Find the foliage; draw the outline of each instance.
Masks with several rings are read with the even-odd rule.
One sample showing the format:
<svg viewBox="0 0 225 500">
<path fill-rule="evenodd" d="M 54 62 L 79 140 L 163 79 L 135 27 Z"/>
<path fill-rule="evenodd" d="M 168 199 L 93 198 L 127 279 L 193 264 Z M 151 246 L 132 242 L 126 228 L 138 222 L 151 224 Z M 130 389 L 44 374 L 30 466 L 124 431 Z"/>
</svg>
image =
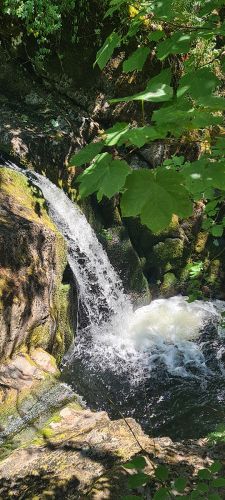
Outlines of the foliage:
<svg viewBox="0 0 225 500">
<path fill-rule="evenodd" d="M 128 483 L 128 488 L 132 490 L 139 490 L 137 496 L 136 494 L 126 495 L 121 498 L 124 500 L 141 499 L 145 498 L 145 493 L 149 494 L 149 486 L 155 489 L 153 500 L 167 500 L 173 498 L 184 498 L 190 500 L 199 500 L 203 499 L 208 500 L 222 500 L 222 496 L 220 496 L 221 488 L 225 488 L 225 479 L 219 475 L 223 467 L 219 461 L 216 461 L 207 468 L 199 470 L 197 476 L 192 478 L 184 477 L 180 477 L 172 478 L 169 469 L 164 465 L 160 465 L 154 469 L 153 473 L 151 476 L 144 472 L 143 472 L 147 464 L 146 458 L 141 455 L 122 465 L 126 470 L 130 470 L 134 473 L 129 474 Z"/>
<path fill-rule="evenodd" d="M 160 69 L 157 75 L 150 78 L 145 89 L 137 94 L 111 100 L 111 105 L 120 102 L 140 101 L 143 108 L 145 101 L 157 104 L 157 108 L 142 126 L 125 123 L 118 123 L 111 129 L 105 132 L 100 141 L 92 145 L 88 151 L 88 159 L 84 158 L 83 164 L 91 162 L 87 174 L 81 174 L 78 179 L 81 184 L 81 195 L 85 196 L 95 191 L 100 198 L 115 192 L 116 186 L 121 195 L 121 209 L 123 217 L 140 215 L 142 223 L 155 232 L 163 230 L 170 222 L 174 213 L 181 217 L 191 216 L 193 202 L 202 199 L 206 202 L 204 226 L 216 238 L 222 236 L 225 220 L 219 216 L 225 189 L 225 162 L 223 155 L 225 148 L 225 140 L 222 136 L 223 112 L 225 108 L 225 99 L 220 95 L 223 61 L 219 61 L 224 49 L 218 48 L 225 33 L 225 27 L 220 15 L 221 0 L 199 2 L 195 0 L 169 0 L 148 2 L 141 0 L 134 2 L 126 0 L 110 0 L 106 18 L 116 14 L 121 18 L 120 30 L 111 32 L 97 55 L 96 62 L 102 70 L 115 51 L 126 46 L 129 42 L 136 46 L 135 50 L 123 63 L 122 72 L 127 73 L 141 71 L 149 57 L 150 53 L 154 54 L 156 65 Z M 159 166 L 153 171 L 142 169 L 134 171 L 127 164 L 125 176 L 123 155 L 129 156 L 130 152 L 154 141 L 170 146 L 185 142 L 191 146 L 193 132 L 197 141 L 201 146 L 201 158 L 193 163 L 178 160 L 179 157 L 172 157 L 170 161 Z M 73 157 L 72 164 L 81 165 L 81 153 Z M 95 148 L 102 151 L 107 151 L 107 156 L 96 157 Z M 109 151 L 108 146 L 117 147 L 117 153 Z M 109 171 L 114 173 L 112 190 Z M 103 163 L 108 171 L 107 176 L 103 175 Z M 114 179 L 118 175 L 117 187 Z M 104 186 L 102 182 L 102 174 L 104 178 Z"/>
<path fill-rule="evenodd" d="M 74 43 L 79 41 L 78 27 L 81 22 L 87 21 L 90 13 L 90 2 L 85 0 L 2 0 L 0 7 L 0 14 L 3 14 L 4 22 L 9 22 L 12 26 L 17 23 L 21 28 L 20 34 L 11 40 L 14 46 L 27 42 L 27 37 L 32 37 L 36 39 L 37 45 L 37 49 L 34 56 L 31 57 L 31 62 L 37 67 L 42 68 L 45 58 L 51 54 L 51 48 L 57 46 L 61 36 L 61 32 L 63 25 L 63 20 L 67 18 L 71 25 L 71 41 Z M 96 34 L 95 39 L 99 42 L 99 35 L 95 30 Z M 64 56 L 59 53 L 58 56 L 60 59 Z M 103 5 L 105 0 L 101 0 Z"/>
</svg>

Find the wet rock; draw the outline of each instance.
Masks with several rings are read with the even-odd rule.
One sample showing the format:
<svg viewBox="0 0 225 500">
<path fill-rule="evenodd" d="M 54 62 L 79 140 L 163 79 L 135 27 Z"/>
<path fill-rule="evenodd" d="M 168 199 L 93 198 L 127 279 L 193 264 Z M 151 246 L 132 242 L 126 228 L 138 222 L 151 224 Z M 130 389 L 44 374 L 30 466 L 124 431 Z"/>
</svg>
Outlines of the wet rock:
<svg viewBox="0 0 225 500">
<path fill-rule="evenodd" d="M 126 229 L 122 226 L 116 226 L 102 231 L 100 234 L 100 240 L 104 247 L 114 268 L 116 269 L 121 278 L 125 292 L 129 294 L 133 303 L 136 307 L 150 303 L 151 296 L 148 284 L 143 272 L 141 262 L 131 243 Z"/>
</svg>

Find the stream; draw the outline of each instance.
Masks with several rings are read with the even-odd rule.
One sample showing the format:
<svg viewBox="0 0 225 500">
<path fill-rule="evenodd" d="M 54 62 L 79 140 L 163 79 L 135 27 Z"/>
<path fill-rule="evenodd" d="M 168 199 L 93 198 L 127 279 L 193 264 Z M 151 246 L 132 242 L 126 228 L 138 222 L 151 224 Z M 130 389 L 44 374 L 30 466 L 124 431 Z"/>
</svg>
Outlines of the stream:
<svg viewBox="0 0 225 500">
<path fill-rule="evenodd" d="M 71 202 L 65 193 L 46 178 L 37 173 L 21 169 L 12 163 L 6 162 L 7 166 L 16 170 L 27 176 L 33 184 L 40 188 L 47 203 L 50 216 L 67 242 L 68 248 L 68 262 L 78 289 L 79 303 L 78 325 L 74 343 L 65 357 L 62 368 L 62 380 L 79 393 L 90 408 L 107 410 L 112 418 L 132 416 L 142 425 L 145 431 L 156 436 L 166 435 L 174 439 L 180 439 L 201 437 L 215 430 L 216 426 L 225 419 L 225 333 L 221 325 L 221 313 L 225 308 L 224 302 L 218 301 L 196 301 L 191 303 L 184 297 L 178 296 L 167 299 L 158 299 L 134 311 L 129 297 L 124 294 L 122 284 L 94 232 L 78 206 Z"/>
</svg>

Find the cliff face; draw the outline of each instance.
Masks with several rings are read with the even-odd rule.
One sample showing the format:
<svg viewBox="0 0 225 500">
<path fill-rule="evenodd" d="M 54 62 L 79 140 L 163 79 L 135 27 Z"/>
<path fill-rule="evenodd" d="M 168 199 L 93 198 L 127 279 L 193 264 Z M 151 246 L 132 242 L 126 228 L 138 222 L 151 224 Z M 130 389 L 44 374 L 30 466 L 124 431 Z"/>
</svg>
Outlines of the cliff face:
<svg viewBox="0 0 225 500">
<path fill-rule="evenodd" d="M 68 347 L 71 341 L 69 322 L 69 306 L 65 308 L 68 292 L 68 285 L 62 285 L 63 272 L 66 264 L 66 248 L 62 238 L 47 215 L 43 200 L 34 189 L 29 187 L 26 179 L 17 173 L 5 168 L 0 169 L 0 205 L 0 327 L 1 331 L 0 342 L 0 360 L 6 359 L 20 350 L 28 352 L 32 347 L 39 347 L 53 353 L 59 358 Z M 62 309 L 64 317 L 62 322 L 61 313 Z"/>
</svg>

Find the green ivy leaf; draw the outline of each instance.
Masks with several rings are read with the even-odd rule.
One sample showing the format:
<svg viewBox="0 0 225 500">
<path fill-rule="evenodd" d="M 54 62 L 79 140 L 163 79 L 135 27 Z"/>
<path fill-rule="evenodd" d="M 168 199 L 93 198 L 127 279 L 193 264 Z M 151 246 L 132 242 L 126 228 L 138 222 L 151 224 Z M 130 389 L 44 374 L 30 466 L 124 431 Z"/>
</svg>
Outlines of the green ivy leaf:
<svg viewBox="0 0 225 500">
<path fill-rule="evenodd" d="M 121 36 L 116 32 L 113 31 L 106 39 L 103 45 L 97 53 L 96 60 L 94 64 L 94 67 L 97 63 L 101 70 L 103 69 L 111 57 L 116 47 L 119 46 L 121 40 Z"/>
<path fill-rule="evenodd" d="M 175 490 L 181 493 L 185 490 L 187 484 L 187 480 L 184 478 L 180 478 L 182 477 L 175 479 L 174 486 Z"/>
<path fill-rule="evenodd" d="M 166 481 L 168 479 L 169 473 L 168 468 L 164 466 L 160 465 L 161 466 L 158 466 L 155 472 L 155 474 L 156 478 L 160 480 L 161 481 Z"/>
<path fill-rule="evenodd" d="M 124 468 L 129 469 L 142 469 L 146 467 L 146 461 L 144 457 L 142 456 L 137 456 L 130 461 L 124 464 L 123 465 Z"/>
<path fill-rule="evenodd" d="M 188 33 L 184 33 L 176 32 L 170 37 L 158 44 L 157 52 L 157 56 L 159 60 L 163 60 L 171 54 L 181 54 L 186 53 L 189 51 L 193 37 L 194 36 Z"/>
<path fill-rule="evenodd" d="M 148 475 L 142 472 L 140 472 L 136 474 L 131 476 L 130 477 L 128 481 L 128 487 L 132 489 L 135 488 L 139 487 L 149 482 L 150 478 Z"/>
<path fill-rule="evenodd" d="M 71 157 L 70 161 L 70 165 L 80 166 L 93 160 L 94 157 L 101 152 L 104 146 L 104 142 L 99 142 L 97 143 L 91 143 L 87 145 L 80 151 Z"/>
<path fill-rule="evenodd" d="M 146 169 L 133 171 L 127 179 L 125 186 L 126 191 L 122 194 L 121 207 L 124 218 L 125 217 L 140 215 L 142 223 L 148 227 L 154 232 L 159 232 L 170 224 L 173 213 L 181 217 L 189 217 L 192 213 L 192 205 L 188 193 L 182 184 L 183 180 L 182 176 L 178 173 L 170 170 L 159 169 L 156 173 Z"/>
<path fill-rule="evenodd" d="M 150 52 L 150 48 L 146 47 L 139 47 L 136 51 L 132 53 L 130 57 L 123 63 L 123 72 L 127 73 L 135 70 L 140 71 L 141 71 L 143 67 Z"/>
<path fill-rule="evenodd" d="M 85 197 L 95 192 L 97 192 L 98 201 L 100 201 L 104 195 L 110 198 L 124 187 L 125 181 L 131 170 L 127 163 L 121 160 L 113 160 L 109 153 L 102 153 L 96 157 L 96 161 L 81 174 L 78 177 L 78 182 L 80 182 L 80 193 L 81 197 Z"/>
</svg>

